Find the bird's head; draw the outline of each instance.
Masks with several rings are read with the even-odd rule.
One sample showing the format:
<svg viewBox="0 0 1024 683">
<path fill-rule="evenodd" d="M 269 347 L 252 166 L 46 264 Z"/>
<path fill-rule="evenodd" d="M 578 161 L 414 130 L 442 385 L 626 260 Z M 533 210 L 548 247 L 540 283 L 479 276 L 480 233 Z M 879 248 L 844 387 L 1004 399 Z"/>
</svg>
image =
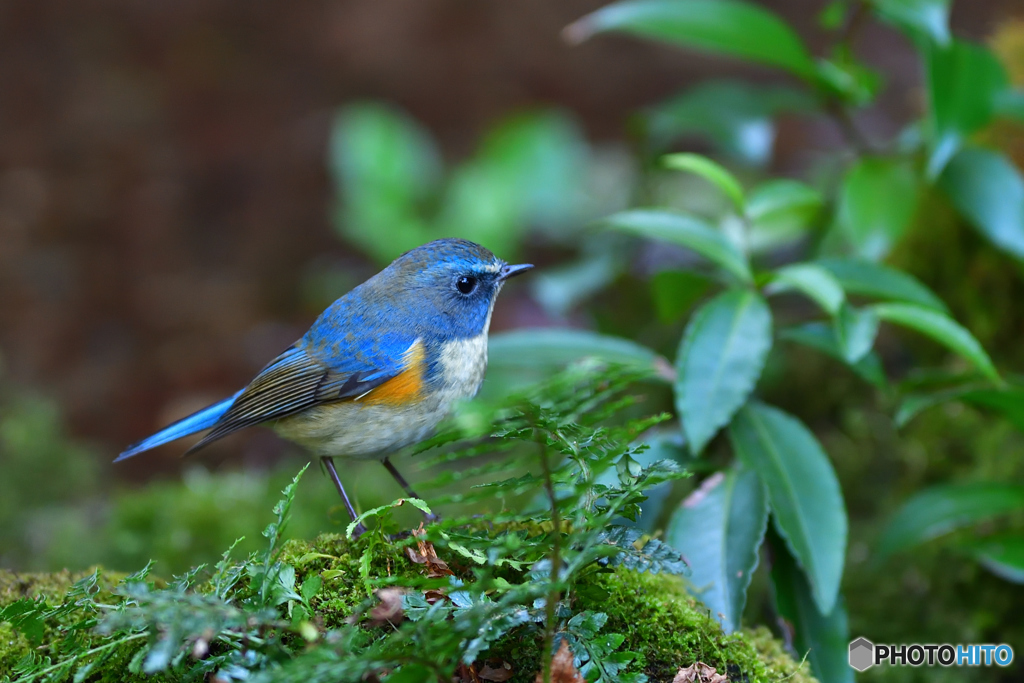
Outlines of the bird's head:
<svg viewBox="0 0 1024 683">
<path fill-rule="evenodd" d="M 381 273 L 398 290 L 393 293 L 402 298 L 406 304 L 434 317 L 434 322 L 457 337 L 473 337 L 486 330 L 495 299 L 506 280 L 533 268 L 531 264 L 509 265 L 482 246 L 466 240 L 449 238 L 434 241 L 406 252 Z"/>
</svg>

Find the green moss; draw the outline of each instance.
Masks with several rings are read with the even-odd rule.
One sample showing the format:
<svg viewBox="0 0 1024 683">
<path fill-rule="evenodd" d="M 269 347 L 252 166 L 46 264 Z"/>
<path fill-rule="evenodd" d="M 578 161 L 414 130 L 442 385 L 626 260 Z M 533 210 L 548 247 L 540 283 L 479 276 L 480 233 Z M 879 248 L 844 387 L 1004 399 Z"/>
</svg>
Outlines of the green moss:
<svg viewBox="0 0 1024 683">
<path fill-rule="evenodd" d="M 579 585 L 576 608 L 605 611 L 610 617 L 603 631 L 627 636 L 622 649 L 640 652 L 643 667 L 653 681 L 670 681 L 678 669 L 699 660 L 730 674 L 730 680 L 751 682 L 789 680 L 799 683 L 813 682 L 807 665 L 799 666 L 765 628 L 726 636 L 704 608 L 686 593 L 682 580 L 672 576 L 641 574 L 621 569 L 614 572 L 588 574 Z M 324 578 L 323 588 L 310 603 L 324 628 L 337 627 L 356 610 L 367 605 L 367 591 L 360 569 L 360 558 L 366 542 L 355 544 L 336 534 L 324 534 L 312 541 L 290 541 L 283 546 L 282 559 L 295 567 L 298 584 L 315 575 Z M 0 606 L 27 597 L 45 596 L 51 604 L 58 604 L 72 584 L 86 574 L 63 572 L 51 574 L 18 574 L 0 571 Z M 487 654 L 514 663 L 518 680 L 530 681 L 540 665 L 541 642 L 537 632 L 525 632 L 499 640 Z M 422 577 L 422 566 L 410 562 L 401 548 L 391 544 L 376 545 L 369 573 L 374 577 Z M 8 671 L 31 649 L 31 643 L 7 624 L 0 624 L 0 675 Z M 136 647 L 127 646 L 102 667 L 102 681 L 134 680 L 124 670 Z M 121 576 L 101 576 L 100 602 Z M 58 624 L 47 624 L 43 643 L 55 642 Z"/>
<path fill-rule="evenodd" d="M 66 570 L 49 574 L 37 573 L 17 573 L 0 569 L 0 607 L 22 599 L 45 598 L 50 605 L 58 605 L 75 582 L 91 574 L 92 572 L 73 573 Z M 58 629 L 79 620 L 80 615 L 49 621 L 43 624 L 42 638 L 35 644 L 23 634 L 18 632 L 9 623 L 0 623 L 0 676 L 8 674 L 30 652 L 55 659 L 63 646 L 62 639 L 67 636 Z M 97 683 L 142 680 L 125 672 L 127 664 L 138 648 L 138 644 L 133 643 L 118 649 L 107 661 L 102 671 L 89 680 Z M 101 573 L 97 584 L 99 591 L 95 597 L 98 602 L 108 602 L 113 596 L 111 590 L 124 577 L 123 573 Z M 148 681 L 155 683 L 164 679 L 149 677 Z M 95 643 L 102 643 L 102 638 L 94 636 Z"/>
<path fill-rule="evenodd" d="M 608 597 L 600 600 L 581 599 L 578 607 L 604 611 L 610 615 L 605 631 L 626 634 L 625 649 L 641 652 L 645 660 L 645 670 L 654 681 L 670 681 L 679 668 L 701 661 L 728 675 L 731 680 L 774 681 L 785 678 L 796 683 L 813 681 L 808 665 L 799 666 L 765 628 L 726 635 L 705 608 L 687 594 L 682 580 L 675 576 L 643 574 L 629 571 L 617 571 L 612 574 L 594 574 L 594 582 L 608 593 Z"/>
</svg>

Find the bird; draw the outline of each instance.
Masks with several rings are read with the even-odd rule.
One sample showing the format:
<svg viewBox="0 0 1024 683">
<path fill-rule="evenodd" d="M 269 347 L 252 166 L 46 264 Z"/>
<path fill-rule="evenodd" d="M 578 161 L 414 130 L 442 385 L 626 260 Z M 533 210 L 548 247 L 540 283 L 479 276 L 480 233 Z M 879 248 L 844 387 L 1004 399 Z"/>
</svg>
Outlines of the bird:
<svg viewBox="0 0 1024 683">
<path fill-rule="evenodd" d="M 534 268 L 532 264 L 510 265 L 481 245 L 459 238 L 438 239 L 405 252 L 380 272 L 334 301 L 298 340 L 272 360 L 241 390 L 176 422 L 125 449 L 113 462 L 120 462 L 199 431 L 210 430 L 184 454 L 191 454 L 219 439 L 249 426 L 265 425 L 321 459 L 353 522 L 358 517 L 335 467 L 334 458 L 378 459 L 410 497 L 419 498 L 388 458 L 396 451 L 426 439 L 457 402 L 475 396 L 483 381 L 487 363 L 487 338 L 495 301 L 506 280 Z M 359 536 L 366 528 L 357 523 L 353 535 Z"/>
</svg>

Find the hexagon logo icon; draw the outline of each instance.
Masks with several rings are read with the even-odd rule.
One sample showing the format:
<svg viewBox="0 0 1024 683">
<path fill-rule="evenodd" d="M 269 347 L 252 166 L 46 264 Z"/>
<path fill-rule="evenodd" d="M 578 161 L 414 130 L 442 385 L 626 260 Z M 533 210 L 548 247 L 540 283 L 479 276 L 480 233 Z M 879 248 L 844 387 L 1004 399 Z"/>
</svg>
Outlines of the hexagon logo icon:
<svg viewBox="0 0 1024 683">
<path fill-rule="evenodd" d="M 849 665 L 858 672 L 862 672 L 873 666 L 873 654 L 874 646 L 872 642 L 862 637 L 860 637 L 850 643 L 849 648 Z"/>
</svg>

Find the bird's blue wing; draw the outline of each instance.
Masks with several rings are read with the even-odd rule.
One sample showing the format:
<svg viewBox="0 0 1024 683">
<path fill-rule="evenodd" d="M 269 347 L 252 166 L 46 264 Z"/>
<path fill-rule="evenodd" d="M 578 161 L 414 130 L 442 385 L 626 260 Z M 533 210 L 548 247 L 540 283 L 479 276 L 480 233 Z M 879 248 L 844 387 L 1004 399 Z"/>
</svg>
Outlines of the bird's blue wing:
<svg viewBox="0 0 1024 683">
<path fill-rule="evenodd" d="M 206 436 L 186 452 L 191 453 L 214 441 L 242 428 L 295 414 L 318 404 L 355 398 L 386 382 L 401 372 L 400 361 L 396 362 L 387 357 L 367 358 L 365 354 L 351 354 L 341 367 L 313 357 L 300 341 L 280 355 L 265 367 L 235 399 L 228 410 L 220 417 Z"/>
</svg>

